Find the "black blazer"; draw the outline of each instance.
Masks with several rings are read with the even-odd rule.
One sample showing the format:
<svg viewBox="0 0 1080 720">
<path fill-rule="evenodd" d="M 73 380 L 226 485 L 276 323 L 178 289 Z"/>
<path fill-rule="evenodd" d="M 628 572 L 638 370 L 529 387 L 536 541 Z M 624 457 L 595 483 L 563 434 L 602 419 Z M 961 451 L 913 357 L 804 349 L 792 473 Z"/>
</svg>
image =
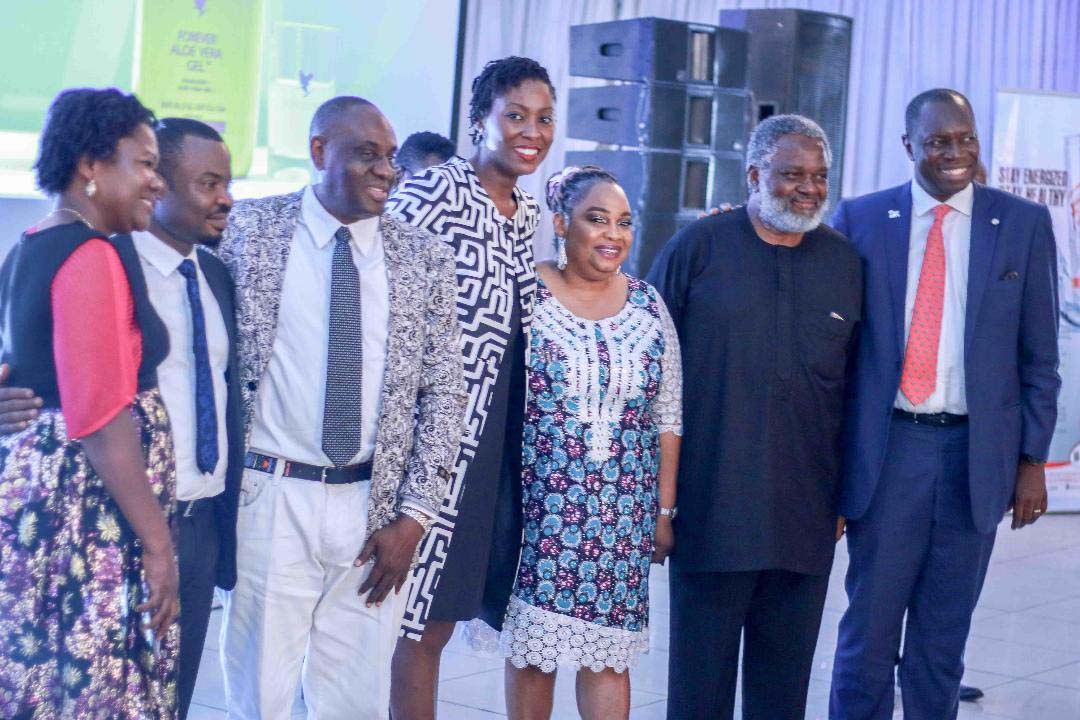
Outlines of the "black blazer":
<svg viewBox="0 0 1080 720">
<path fill-rule="evenodd" d="M 216 503 L 220 540 L 220 544 L 216 585 L 225 590 L 231 590 L 236 584 L 236 528 L 238 504 L 245 453 L 244 449 L 243 420 L 239 381 L 240 376 L 237 357 L 237 330 L 235 317 L 234 286 L 226 267 L 217 257 L 200 248 L 198 252 L 199 263 L 223 315 L 229 342 L 229 354 L 226 378 L 227 382 L 227 397 L 226 418 L 228 449 L 225 491 L 217 498 Z"/>
</svg>

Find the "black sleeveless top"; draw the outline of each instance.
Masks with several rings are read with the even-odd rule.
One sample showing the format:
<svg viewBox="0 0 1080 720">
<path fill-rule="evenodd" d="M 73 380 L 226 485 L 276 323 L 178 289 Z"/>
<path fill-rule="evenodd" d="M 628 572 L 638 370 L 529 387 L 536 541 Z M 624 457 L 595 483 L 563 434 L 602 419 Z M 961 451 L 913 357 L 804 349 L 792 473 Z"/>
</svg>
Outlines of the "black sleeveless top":
<svg viewBox="0 0 1080 720">
<path fill-rule="evenodd" d="M 60 401 L 53 343 L 53 321 L 51 307 L 51 288 L 55 276 L 64 263 L 83 243 L 95 238 L 102 239 L 102 234 L 78 222 L 53 227 L 30 235 L 23 235 L 0 268 L 0 329 L 2 333 L 3 359 L 11 368 L 9 386 L 30 388 L 42 399 L 46 408 L 60 408 Z M 134 300 L 134 318 L 142 336 L 142 349 L 137 384 L 139 393 L 157 386 L 156 368 L 165 358 L 169 349 L 167 329 L 151 305 L 138 254 L 130 236 L 125 234 L 107 240 L 117 251 L 125 271 Z"/>
</svg>

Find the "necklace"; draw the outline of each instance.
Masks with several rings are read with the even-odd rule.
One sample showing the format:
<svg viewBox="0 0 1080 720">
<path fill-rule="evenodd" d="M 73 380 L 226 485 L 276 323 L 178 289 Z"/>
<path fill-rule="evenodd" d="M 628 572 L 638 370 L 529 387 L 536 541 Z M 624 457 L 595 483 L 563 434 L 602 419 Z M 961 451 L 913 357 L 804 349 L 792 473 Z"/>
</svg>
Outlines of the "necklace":
<svg viewBox="0 0 1080 720">
<path fill-rule="evenodd" d="M 81 222 L 89 228 L 92 228 L 92 224 L 79 212 L 69 207 L 60 207 L 51 212 L 42 219 L 45 220 L 61 212 L 68 212 L 75 216 L 77 220 Z"/>
</svg>

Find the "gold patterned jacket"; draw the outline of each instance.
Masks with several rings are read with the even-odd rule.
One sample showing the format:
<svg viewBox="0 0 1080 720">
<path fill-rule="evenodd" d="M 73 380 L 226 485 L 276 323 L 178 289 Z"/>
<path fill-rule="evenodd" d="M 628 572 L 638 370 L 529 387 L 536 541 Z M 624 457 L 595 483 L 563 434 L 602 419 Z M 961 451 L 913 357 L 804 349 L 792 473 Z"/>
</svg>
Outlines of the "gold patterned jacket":
<svg viewBox="0 0 1080 720">
<path fill-rule="evenodd" d="M 409 498 L 428 508 L 439 508 L 449 482 L 450 470 L 460 442 L 467 399 L 455 306 L 456 291 L 455 266 L 452 250 L 428 232 L 383 215 L 380 220 L 389 290 L 389 322 L 385 370 L 368 509 L 368 536 L 394 519 L 402 500 Z M 284 274 L 301 206 L 302 192 L 236 202 L 218 253 L 229 269 L 236 287 L 239 366 L 246 443 L 250 437 L 258 389 L 270 358 L 276 332 Z"/>
</svg>

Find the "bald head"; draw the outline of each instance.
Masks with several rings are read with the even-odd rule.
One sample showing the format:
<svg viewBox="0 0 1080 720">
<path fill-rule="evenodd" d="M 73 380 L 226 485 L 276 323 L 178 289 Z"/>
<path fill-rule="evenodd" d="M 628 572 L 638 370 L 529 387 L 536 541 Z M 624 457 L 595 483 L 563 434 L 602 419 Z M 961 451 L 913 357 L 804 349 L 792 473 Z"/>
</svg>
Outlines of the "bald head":
<svg viewBox="0 0 1080 720">
<path fill-rule="evenodd" d="M 312 118 L 309 130 L 309 138 L 330 133 L 334 126 L 340 123 L 358 110 L 372 110 L 380 115 L 382 114 L 373 103 L 366 99 L 355 96 L 340 96 L 330 99 L 319 106 Z"/>
<path fill-rule="evenodd" d="M 968 114 L 974 119 L 973 110 L 966 96 L 956 90 L 945 88 L 935 88 L 923 92 L 915 96 L 908 104 L 905 113 L 905 130 L 907 134 L 911 135 L 923 109 L 927 105 L 933 103 L 940 103 L 951 106 L 957 110 Z"/>
</svg>

